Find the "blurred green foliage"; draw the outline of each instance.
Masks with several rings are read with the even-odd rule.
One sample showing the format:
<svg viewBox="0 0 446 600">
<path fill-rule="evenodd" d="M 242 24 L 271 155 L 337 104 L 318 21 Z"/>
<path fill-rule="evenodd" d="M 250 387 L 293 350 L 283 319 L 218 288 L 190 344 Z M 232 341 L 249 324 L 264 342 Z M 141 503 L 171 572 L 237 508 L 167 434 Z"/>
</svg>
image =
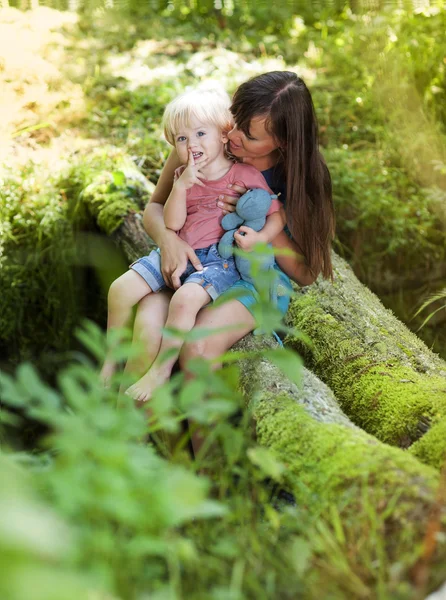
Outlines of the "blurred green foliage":
<svg viewBox="0 0 446 600">
<path fill-rule="evenodd" d="M 32 455 L 7 452 L 0 463 L 1 479 L 9 484 L 0 490 L 0 534 L 1 562 L 14 576 L 1 582 L 0 587 L 11 600 L 27 597 L 32 599 L 88 597 L 109 598 L 180 598 L 265 597 L 263 588 L 290 599 L 306 587 L 299 577 L 290 584 L 289 575 L 295 573 L 294 555 L 287 555 L 287 548 L 297 537 L 300 526 L 293 508 L 280 516 L 270 503 L 274 497 L 274 481 L 280 481 L 282 469 L 269 450 L 257 448 L 251 438 L 248 412 L 230 421 L 243 402 L 238 386 L 238 369 L 230 362 L 224 370 L 214 371 L 210 363 L 200 360 L 190 366 L 197 378 L 185 383 L 183 374 L 176 374 L 168 384 L 157 390 L 151 404 L 153 415 L 148 424 L 145 411 L 137 408 L 126 396 L 119 396 L 119 386 L 130 380 L 115 375 L 110 389 L 104 389 L 95 363 L 82 354 L 78 359 L 60 372 L 56 390 L 44 383 L 29 362 L 19 366 L 14 377 L 0 372 L 1 421 L 19 428 L 24 417 L 40 420 L 50 431 Z M 209 436 L 198 461 L 192 462 L 184 446 L 180 424 L 189 417 Z M 91 322 L 79 334 L 91 353 L 102 360 L 105 355 L 105 337 Z M 168 462 L 153 443 L 147 443 L 148 434 L 155 441 L 160 428 L 180 436 Z M 210 480 L 194 473 L 201 468 L 214 472 L 213 493 L 220 501 L 207 498 Z M 292 351 L 270 351 L 271 357 L 288 353 L 295 378 L 299 371 L 299 361 Z M 271 541 L 278 538 L 280 521 L 289 523 L 282 533 L 288 545 L 277 549 Z M 262 569 L 265 561 L 273 563 L 275 572 Z M 11 439 L 10 430 L 3 425 L 2 437 Z M 260 518 L 263 523 L 258 529 L 251 528 Z M 310 551 L 302 540 L 308 555 L 302 568 L 308 563 Z M 232 574 L 243 566 L 235 581 Z M 122 356 L 129 349 L 120 348 Z"/>
<path fill-rule="evenodd" d="M 336 507 L 322 510 L 317 493 L 296 482 L 301 502 L 296 505 L 292 496 L 281 489 L 286 483 L 287 469 L 272 451 L 255 443 L 249 409 L 244 408 L 236 359 L 259 360 L 258 352 L 228 354 L 225 368 L 215 372 L 209 362 L 197 358 L 190 366 L 195 379 L 186 381 L 180 372 L 154 393 L 151 419 L 118 391 L 120 386 L 130 384 L 129 376 L 115 375 L 108 390 L 102 386 L 95 361 L 81 353 L 58 374 L 56 386 L 46 385 L 32 365 L 23 362 L 13 376 L 0 372 L 2 456 L 0 460 L 0 473 L 3 483 L 0 492 L 0 564 L 10 576 L 1 579 L 0 589 L 7 600 L 41 600 L 87 598 L 106 600 L 183 599 L 285 599 L 325 597 L 334 599 L 375 597 L 408 599 L 412 591 L 404 555 L 390 561 L 381 535 L 386 517 L 369 503 L 365 483 L 361 499 L 346 493 L 342 503 L 361 507 L 361 528 L 357 524 L 358 512 L 349 510 L 350 518 L 343 518 Z M 4 443 L 12 439 L 11 430 L 20 429 L 24 418 L 39 419 L 49 429 L 32 454 L 20 452 L 20 445 Z M 90 354 L 100 361 L 106 355 L 105 335 L 90 322 L 77 333 Z M 198 458 L 192 461 L 186 447 L 188 436 L 181 427 L 187 418 L 200 425 L 206 440 Z M 267 356 L 298 381 L 301 372 L 299 359 L 291 350 L 270 349 Z M 173 434 L 168 445 L 159 438 L 160 428 Z M 388 513 L 400 498 L 395 496 L 383 512 Z M 131 349 L 124 343 L 119 350 L 122 359 Z"/>
</svg>

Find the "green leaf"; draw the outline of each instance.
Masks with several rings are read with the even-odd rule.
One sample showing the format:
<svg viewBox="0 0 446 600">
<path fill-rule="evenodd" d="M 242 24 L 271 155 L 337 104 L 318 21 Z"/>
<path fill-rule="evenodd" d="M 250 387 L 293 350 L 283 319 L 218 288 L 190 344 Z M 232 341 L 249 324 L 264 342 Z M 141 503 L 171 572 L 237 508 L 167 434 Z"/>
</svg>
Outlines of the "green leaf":
<svg viewBox="0 0 446 600">
<path fill-rule="evenodd" d="M 12 133 L 11 136 L 13 138 L 17 137 L 25 133 L 28 133 L 40 130 L 41 129 L 54 126 L 52 122 L 45 122 L 19 129 Z"/>
<path fill-rule="evenodd" d="M 275 331 L 281 329 L 283 316 L 277 308 L 270 303 L 269 294 L 267 300 L 257 303 L 253 308 L 253 315 L 256 321 L 258 330 L 265 334 L 271 334 Z"/>
<path fill-rule="evenodd" d="M 161 353 L 158 358 L 161 364 L 170 360 L 176 357 L 179 353 L 178 348 L 169 348 Z"/>
<path fill-rule="evenodd" d="M 313 342 L 309 336 L 305 333 L 293 327 L 288 327 L 283 325 L 278 331 L 280 331 L 293 338 L 301 341 L 310 349 L 314 348 Z"/>
<path fill-rule="evenodd" d="M 23 407 L 26 403 L 22 393 L 21 394 L 15 381 L 12 376 L 5 374 L 7 373 L 0 372 L 0 398 L 2 402 L 11 406 L 18 407 Z"/>
<path fill-rule="evenodd" d="M 297 385 L 301 385 L 302 375 L 302 361 L 301 357 L 291 350 L 284 348 L 279 348 L 271 350 L 265 351 L 263 355 L 280 369 L 285 376 Z"/>
<path fill-rule="evenodd" d="M 245 434 L 241 429 L 232 427 L 229 423 L 221 423 L 219 431 L 219 437 L 223 446 L 224 452 L 229 462 L 234 463 L 241 457 L 245 441 Z"/>
<path fill-rule="evenodd" d="M 122 171 L 118 170 L 119 171 L 114 171 L 112 172 L 113 182 L 116 187 L 125 187 L 126 181 L 126 179 L 125 175 Z"/>
<path fill-rule="evenodd" d="M 50 408 L 58 408 L 60 404 L 60 398 L 54 391 L 42 382 L 34 366 L 28 363 L 22 363 L 17 370 L 17 379 L 22 389 L 28 394 L 29 398 L 36 400 L 43 406 Z"/>
<path fill-rule="evenodd" d="M 202 424 L 210 424 L 222 418 L 226 418 L 238 410 L 238 404 L 232 401 L 222 398 L 213 398 L 193 405 L 189 411 L 189 417 Z"/>
<path fill-rule="evenodd" d="M 163 330 L 163 334 L 167 337 L 174 338 L 178 338 L 186 342 L 192 342 L 217 334 L 235 330 L 239 329 L 239 325 L 232 325 L 219 328 L 194 328 L 188 332 L 178 329 L 171 327 L 165 327 Z"/>
<path fill-rule="evenodd" d="M 65 398 L 70 406 L 74 408 L 83 410 L 89 406 L 89 397 L 82 385 L 73 374 L 67 371 L 61 374 L 58 379 L 60 387 Z"/>
<path fill-rule="evenodd" d="M 172 392 L 170 388 L 169 384 L 165 384 L 157 388 L 156 388 L 150 401 L 150 407 L 153 411 L 156 416 L 160 418 L 167 415 L 171 410 L 173 406 L 173 399 Z"/>
<path fill-rule="evenodd" d="M 184 386 L 181 390 L 179 396 L 179 405 L 182 410 L 186 411 L 194 404 L 202 401 L 206 392 L 207 387 L 205 382 L 199 379 L 194 379 L 186 382 Z"/>
<path fill-rule="evenodd" d="M 240 548 L 232 538 L 228 536 L 220 538 L 210 549 L 210 552 L 218 556 L 232 559 L 236 557 L 240 554 Z"/>
<path fill-rule="evenodd" d="M 292 543 L 290 549 L 291 561 L 298 575 L 302 576 L 308 568 L 312 555 L 312 551 L 310 545 L 304 538 L 300 537 L 296 537 Z"/>
<path fill-rule="evenodd" d="M 206 380 L 212 373 L 211 366 L 210 362 L 200 357 L 197 357 L 192 359 L 188 362 L 187 367 L 188 372 L 197 377 L 200 377 Z"/>
<path fill-rule="evenodd" d="M 238 300 L 244 297 L 251 296 L 251 291 L 247 289 L 241 288 L 237 288 L 235 289 L 230 289 L 220 296 L 209 306 L 210 310 L 214 309 L 234 299 Z"/>
<path fill-rule="evenodd" d="M 281 476 L 285 470 L 285 466 L 279 461 L 269 449 L 260 446 L 258 447 L 248 449 L 247 454 L 250 461 L 262 471 L 265 475 L 270 477 L 275 480 L 280 480 Z"/>
<path fill-rule="evenodd" d="M 90 351 L 97 360 L 101 362 L 104 358 L 106 354 L 106 339 L 104 334 L 98 326 L 90 321 L 84 321 L 81 327 L 75 330 L 75 335 L 80 342 L 84 345 L 86 349 Z"/>
<path fill-rule="evenodd" d="M 257 358 L 262 351 L 229 351 L 211 360 L 211 363 L 216 364 L 221 363 L 230 364 L 234 362 L 237 362 L 241 360 L 252 359 Z"/>
</svg>

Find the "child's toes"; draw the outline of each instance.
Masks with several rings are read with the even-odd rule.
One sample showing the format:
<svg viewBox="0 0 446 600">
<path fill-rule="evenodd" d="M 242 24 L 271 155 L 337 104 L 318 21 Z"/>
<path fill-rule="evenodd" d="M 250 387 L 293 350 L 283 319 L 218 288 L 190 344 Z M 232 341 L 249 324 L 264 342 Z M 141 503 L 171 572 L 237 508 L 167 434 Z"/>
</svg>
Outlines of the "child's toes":
<svg viewBox="0 0 446 600">
<path fill-rule="evenodd" d="M 140 390 L 138 390 L 138 394 L 136 398 L 135 396 L 135 400 L 140 403 L 146 402 L 145 401 L 146 396 L 144 392 Z"/>
<path fill-rule="evenodd" d="M 136 391 L 134 387 L 135 386 L 131 386 L 125 391 L 125 395 L 127 395 L 133 399 L 136 399 L 135 394 L 136 396 Z"/>
</svg>

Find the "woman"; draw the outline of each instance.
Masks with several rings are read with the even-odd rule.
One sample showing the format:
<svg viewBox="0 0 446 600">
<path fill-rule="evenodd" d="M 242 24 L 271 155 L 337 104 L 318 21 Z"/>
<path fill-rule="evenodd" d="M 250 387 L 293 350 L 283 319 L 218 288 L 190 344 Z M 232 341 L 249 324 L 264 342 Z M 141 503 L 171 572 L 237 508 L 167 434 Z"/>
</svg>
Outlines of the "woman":
<svg viewBox="0 0 446 600">
<path fill-rule="evenodd" d="M 273 247 L 292 249 L 295 255 L 277 257 L 282 282 L 289 287 L 289 277 L 302 286 L 311 284 L 321 271 L 324 277 L 332 277 L 330 252 L 334 231 L 334 213 L 332 200 L 330 175 L 318 148 L 317 122 L 310 93 L 302 80 L 293 73 L 275 71 L 254 77 L 240 86 L 235 93 L 231 109 L 235 125 L 228 135 L 230 142 L 229 149 L 238 160 L 252 165 L 262 172 L 273 191 L 285 202 L 288 232 L 282 231 L 273 242 Z M 191 357 L 202 356 L 211 359 L 220 355 L 255 328 L 256 324 L 250 309 L 256 301 L 255 293 L 248 283 L 241 280 L 235 285 L 247 288 L 248 294 L 238 299 L 232 299 L 216 308 L 203 308 L 198 315 L 195 328 L 219 328 L 231 325 L 238 326 L 184 346 L 179 360 L 183 369 Z M 193 250 L 172 231 L 164 226 L 163 207 L 172 188 L 174 172 L 180 165 L 174 150 L 166 162 L 153 195 L 144 212 L 144 227 L 160 248 L 163 276 L 173 290 L 178 289 L 180 283 L 179 279 L 189 259 L 198 270 L 201 266 Z M 147 354 L 143 365 L 128 365 L 129 369 L 147 369 L 158 351 L 162 335 L 150 324 L 166 321 L 171 291 L 149 296 L 139 303 L 134 329 L 136 338 L 145 344 Z M 226 213 L 234 211 L 237 199 L 232 196 L 220 196 L 218 203 Z M 277 301 L 281 312 L 285 315 L 289 300 L 286 295 Z M 241 195 L 247 190 L 234 184 L 232 191 Z"/>
</svg>

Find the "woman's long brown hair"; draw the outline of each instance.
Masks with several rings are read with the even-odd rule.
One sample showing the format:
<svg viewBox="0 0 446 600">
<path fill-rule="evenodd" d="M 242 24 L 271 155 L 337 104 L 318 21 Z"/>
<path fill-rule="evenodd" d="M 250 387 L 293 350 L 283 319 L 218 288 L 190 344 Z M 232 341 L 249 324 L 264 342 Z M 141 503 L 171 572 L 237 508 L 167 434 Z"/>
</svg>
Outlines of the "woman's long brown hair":
<svg viewBox="0 0 446 600">
<path fill-rule="evenodd" d="M 281 164 L 286 180 L 286 208 L 287 224 L 293 238 L 303 254 L 312 273 L 316 276 L 321 272 L 325 278 L 332 278 L 331 245 L 334 236 L 335 220 L 330 173 L 319 150 L 318 125 L 310 92 L 303 81 L 294 72 L 280 71 L 273 71 L 252 78 L 238 87 L 235 93 L 231 109 L 237 127 L 248 135 L 251 118 L 261 116 L 266 118 L 265 125 L 268 132 L 275 138 L 280 150 Z"/>
</svg>

